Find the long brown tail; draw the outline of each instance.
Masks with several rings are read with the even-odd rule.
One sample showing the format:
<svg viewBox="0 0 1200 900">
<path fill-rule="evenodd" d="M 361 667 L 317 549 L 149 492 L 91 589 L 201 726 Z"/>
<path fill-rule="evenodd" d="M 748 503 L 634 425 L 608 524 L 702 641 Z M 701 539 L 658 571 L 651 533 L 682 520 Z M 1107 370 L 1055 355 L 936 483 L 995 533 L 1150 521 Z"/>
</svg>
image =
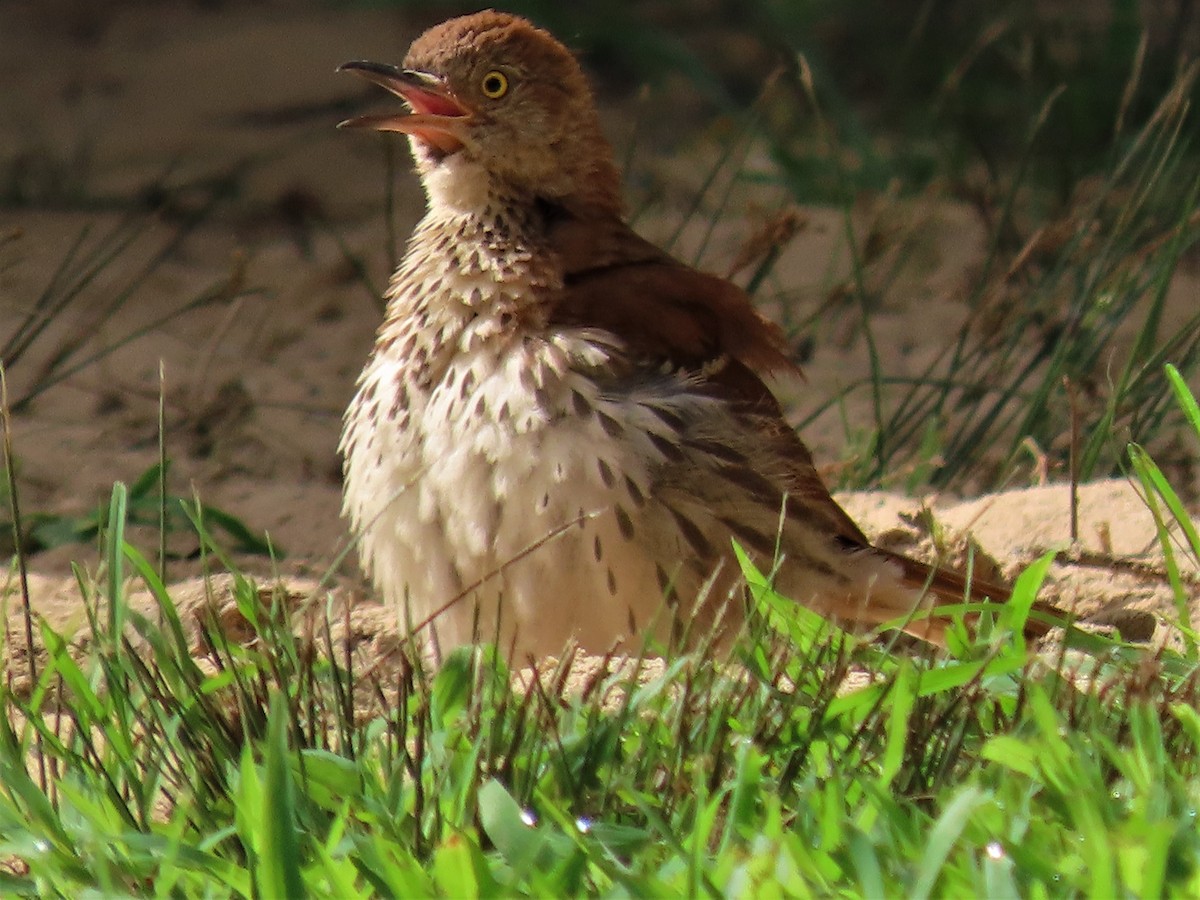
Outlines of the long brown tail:
<svg viewBox="0 0 1200 900">
<path fill-rule="evenodd" d="M 969 596 L 970 602 L 990 601 L 998 605 L 1007 601 L 1011 595 L 1011 589 L 990 581 L 976 577 L 970 579 L 952 570 L 934 567 L 901 554 L 873 547 L 873 552 L 881 555 L 900 566 L 905 586 L 918 591 L 924 590 L 927 596 L 933 599 L 935 605 L 962 605 Z M 1055 626 L 1045 619 L 1057 620 L 1066 623 L 1071 618 L 1066 612 L 1048 601 L 1035 600 L 1030 617 L 1026 620 L 1023 631 L 1026 638 L 1037 638 L 1045 635 Z M 921 638 L 942 644 L 947 621 L 936 616 L 914 622 L 908 631 Z"/>
</svg>

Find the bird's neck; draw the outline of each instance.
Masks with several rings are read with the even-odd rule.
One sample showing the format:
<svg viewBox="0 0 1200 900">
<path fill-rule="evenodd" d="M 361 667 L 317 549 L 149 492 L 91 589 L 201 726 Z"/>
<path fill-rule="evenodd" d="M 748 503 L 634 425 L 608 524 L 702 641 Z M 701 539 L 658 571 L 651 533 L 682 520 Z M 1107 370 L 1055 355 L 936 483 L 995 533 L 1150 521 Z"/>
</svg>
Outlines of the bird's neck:
<svg viewBox="0 0 1200 900">
<path fill-rule="evenodd" d="M 518 318 L 527 322 L 536 315 L 539 302 L 562 283 L 553 255 L 543 252 L 544 216 L 532 201 L 523 202 L 476 172 L 458 170 L 458 178 L 449 172 L 423 178 L 429 197 L 429 209 L 412 236 L 405 257 L 392 278 L 385 332 L 402 322 L 416 320 L 431 329 L 442 329 L 448 337 L 468 327 L 481 328 L 489 320 L 498 327 L 485 329 L 497 332 Z"/>
<path fill-rule="evenodd" d="M 415 230 L 402 263 L 392 278 L 385 332 L 392 330 L 397 322 L 416 320 L 450 334 L 462 332 L 468 326 L 500 335 L 516 324 L 537 328 L 544 324 L 549 299 L 579 267 L 579 259 L 603 265 L 625 260 L 631 239 L 638 249 L 645 243 L 635 238 L 616 212 L 585 206 L 580 212 L 533 196 L 506 183 L 463 155 L 454 155 L 435 166 L 422 167 L 421 176 L 428 200 L 428 211 Z"/>
<path fill-rule="evenodd" d="M 445 158 L 436 164 L 421 167 L 421 181 L 427 196 L 429 212 L 425 219 L 484 218 L 499 204 L 509 199 L 511 192 L 481 165 L 460 153 Z"/>
</svg>

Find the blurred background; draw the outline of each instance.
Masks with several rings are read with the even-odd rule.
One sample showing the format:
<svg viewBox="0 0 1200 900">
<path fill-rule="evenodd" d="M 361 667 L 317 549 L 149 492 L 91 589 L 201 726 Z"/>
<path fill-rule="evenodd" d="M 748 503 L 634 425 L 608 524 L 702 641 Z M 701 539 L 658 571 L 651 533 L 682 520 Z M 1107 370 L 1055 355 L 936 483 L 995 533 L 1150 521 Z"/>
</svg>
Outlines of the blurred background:
<svg viewBox="0 0 1200 900">
<path fill-rule="evenodd" d="M 787 2 L 776 0 L 638 3 L 509 2 L 581 53 L 625 173 L 630 212 L 638 228 L 686 260 L 737 279 L 786 327 L 809 382 L 786 403 L 833 485 L 968 493 L 1042 481 L 1119 475 L 1130 438 L 1150 443 L 1166 468 L 1193 492 L 1197 468 L 1160 373 L 1172 361 L 1195 383 L 1200 307 L 1196 71 L 1200 18 L 1192 0 L 1129 2 Z M 0 0 L 0 344 L 15 421 L 15 465 L 33 521 L 31 545 L 50 566 L 97 533 L 96 505 L 117 478 L 141 485 L 150 517 L 162 434 L 172 490 L 225 511 L 226 538 L 248 552 L 265 529 L 296 563 L 328 557 L 341 537 L 337 429 L 382 312 L 379 296 L 424 204 L 401 140 L 335 131 L 338 120 L 388 100 L 333 69 L 348 58 L 399 62 L 409 42 L 430 24 L 478 7 L 429 2 Z"/>
</svg>

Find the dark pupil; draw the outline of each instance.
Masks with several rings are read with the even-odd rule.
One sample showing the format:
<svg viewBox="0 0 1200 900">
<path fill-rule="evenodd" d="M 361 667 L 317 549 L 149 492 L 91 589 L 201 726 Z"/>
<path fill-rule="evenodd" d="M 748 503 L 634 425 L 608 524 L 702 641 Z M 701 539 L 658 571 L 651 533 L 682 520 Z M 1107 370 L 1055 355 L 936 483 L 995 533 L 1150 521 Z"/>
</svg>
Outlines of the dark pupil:
<svg viewBox="0 0 1200 900">
<path fill-rule="evenodd" d="M 501 87 L 501 82 L 499 78 L 495 76 L 491 76 L 486 79 L 485 84 L 485 88 L 488 93 L 496 93 L 500 91 Z"/>
</svg>

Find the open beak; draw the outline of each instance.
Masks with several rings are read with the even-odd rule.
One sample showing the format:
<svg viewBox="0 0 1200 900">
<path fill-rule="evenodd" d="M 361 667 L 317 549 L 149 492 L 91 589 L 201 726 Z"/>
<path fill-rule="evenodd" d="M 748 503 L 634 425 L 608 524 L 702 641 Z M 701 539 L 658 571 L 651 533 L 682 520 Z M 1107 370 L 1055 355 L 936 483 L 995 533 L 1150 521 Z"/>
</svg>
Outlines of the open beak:
<svg viewBox="0 0 1200 900">
<path fill-rule="evenodd" d="M 410 108 L 411 112 L 387 115 L 369 115 L 352 118 L 339 123 L 339 128 L 366 128 L 410 134 L 446 155 L 462 148 L 466 141 L 466 128 L 473 112 L 457 99 L 439 77 L 422 72 L 400 69 L 390 65 L 366 61 L 350 61 L 339 66 L 337 71 L 350 71 L 400 97 Z"/>
</svg>

